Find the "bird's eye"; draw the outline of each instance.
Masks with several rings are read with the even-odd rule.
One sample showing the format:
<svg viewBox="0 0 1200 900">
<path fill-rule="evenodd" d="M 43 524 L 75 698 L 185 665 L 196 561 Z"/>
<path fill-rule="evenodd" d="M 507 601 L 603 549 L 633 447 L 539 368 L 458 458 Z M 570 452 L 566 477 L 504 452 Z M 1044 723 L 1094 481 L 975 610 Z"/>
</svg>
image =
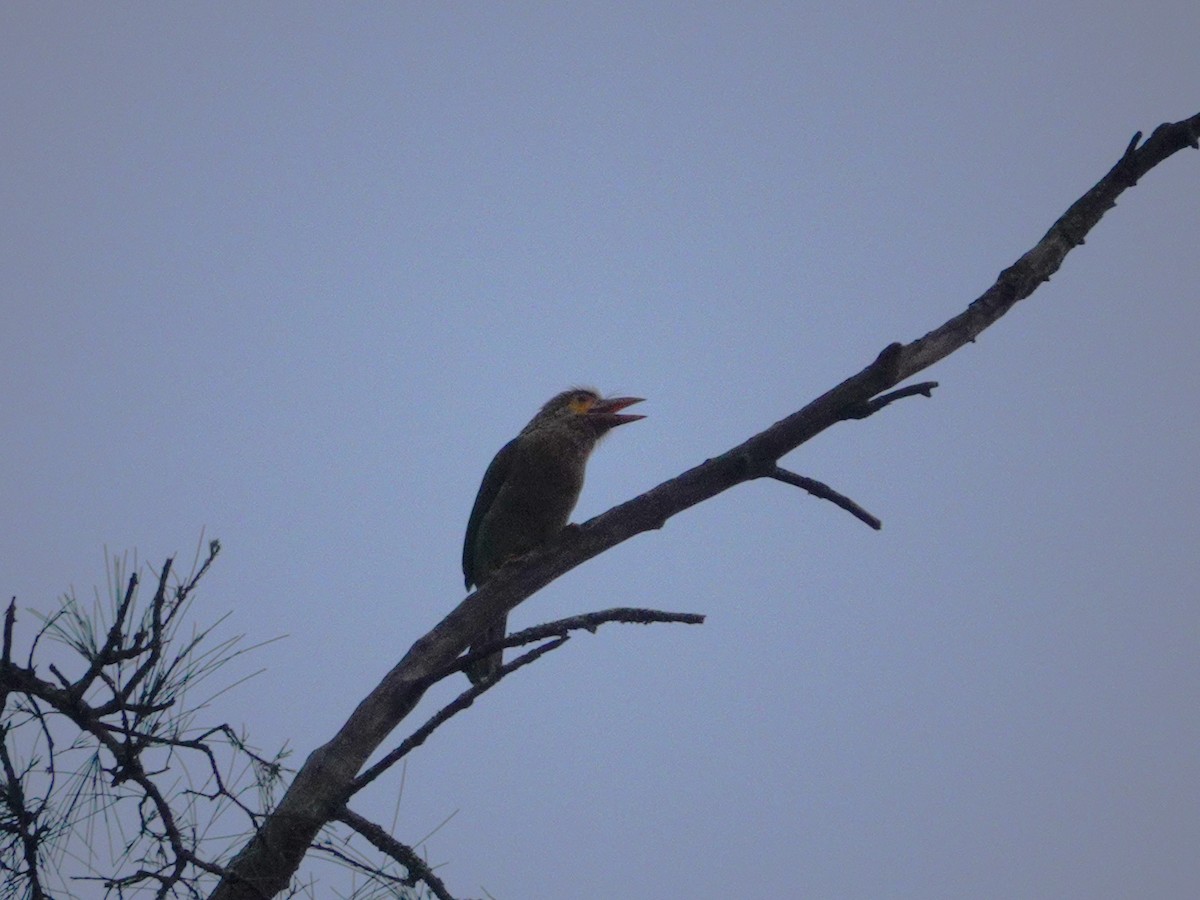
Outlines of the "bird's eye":
<svg viewBox="0 0 1200 900">
<path fill-rule="evenodd" d="M 583 413 L 588 411 L 594 402 L 594 397 L 590 394 L 586 392 L 578 392 L 572 397 L 570 405 L 573 412 L 578 413 Z"/>
</svg>

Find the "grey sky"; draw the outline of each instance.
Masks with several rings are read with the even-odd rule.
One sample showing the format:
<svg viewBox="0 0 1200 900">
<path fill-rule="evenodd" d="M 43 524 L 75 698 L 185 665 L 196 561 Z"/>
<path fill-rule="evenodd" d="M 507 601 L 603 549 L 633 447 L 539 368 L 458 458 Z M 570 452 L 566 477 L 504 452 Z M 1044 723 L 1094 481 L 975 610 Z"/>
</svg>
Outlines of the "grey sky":
<svg viewBox="0 0 1200 900">
<path fill-rule="evenodd" d="M 646 397 L 646 420 L 615 433 L 596 454 L 576 517 L 580 521 L 742 440 L 861 368 L 889 341 L 913 339 L 962 309 L 1114 163 L 1132 134 L 1200 110 L 1200 5 L 1180 3 L 782 4 L 5 5 L 0 10 L 0 254 L 2 421 L 0 591 L 36 609 L 104 581 L 104 545 L 150 562 L 191 553 L 203 527 L 226 547 L 195 612 L 256 640 L 287 634 L 245 664 L 267 672 L 219 700 L 213 717 L 247 724 L 260 747 L 292 743 L 300 756 L 325 739 L 412 642 L 461 599 L 460 537 L 489 458 L 553 392 L 576 382 Z M 845 492 L 885 520 L 880 533 L 780 483 L 750 485 L 723 495 L 567 575 L 516 611 L 514 626 L 620 604 L 708 613 L 704 627 L 610 628 L 572 641 L 439 732 L 409 763 L 396 837 L 414 842 L 457 813 L 424 847 L 455 892 L 501 898 L 1188 898 L 1200 881 L 1200 515 L 1197 502 L 1200 155 L 1184 151 L 1144 178 L 1046 285 L 978 342 L 931 370 L 939 391 L 828 432 L 786 461 Z M 361 810 L 390 822 L 400 781 L 387 778 Z"/>
</svg>

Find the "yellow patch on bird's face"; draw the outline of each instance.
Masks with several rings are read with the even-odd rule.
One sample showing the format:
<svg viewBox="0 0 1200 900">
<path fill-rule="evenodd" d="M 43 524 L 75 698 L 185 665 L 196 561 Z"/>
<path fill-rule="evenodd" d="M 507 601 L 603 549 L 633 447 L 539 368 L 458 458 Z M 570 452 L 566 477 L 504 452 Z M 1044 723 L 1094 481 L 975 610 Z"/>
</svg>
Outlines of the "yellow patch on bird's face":
<svg viewBox="0 0 1200 900">
<path fill-rule="evenodd" d="M 569 408 L 573 413 L 580 414 L 585 414 L 594 406 L 598 398 L 593 394 L 581 391 L 572 396 L 569 401 Z"/>
</svg>

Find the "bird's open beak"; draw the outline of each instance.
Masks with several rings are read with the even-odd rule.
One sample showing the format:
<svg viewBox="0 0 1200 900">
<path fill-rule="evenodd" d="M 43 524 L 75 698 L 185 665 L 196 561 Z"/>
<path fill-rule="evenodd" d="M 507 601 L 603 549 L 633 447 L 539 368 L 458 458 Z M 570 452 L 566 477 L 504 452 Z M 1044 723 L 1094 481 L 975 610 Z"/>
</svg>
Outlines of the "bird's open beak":
<svg viewBox="0 0 1200 900">
<path fill-rule="evenodd" d="M 634 404 L 643 402 L 643 398 L 629 397 L 620 397 L 597 400 L 587 412 L 588 417 L 599 422 L 609 428 L 646 418 L 645 416 L 636 414 L 622 414 L 620 411 Z"/>
</svg>

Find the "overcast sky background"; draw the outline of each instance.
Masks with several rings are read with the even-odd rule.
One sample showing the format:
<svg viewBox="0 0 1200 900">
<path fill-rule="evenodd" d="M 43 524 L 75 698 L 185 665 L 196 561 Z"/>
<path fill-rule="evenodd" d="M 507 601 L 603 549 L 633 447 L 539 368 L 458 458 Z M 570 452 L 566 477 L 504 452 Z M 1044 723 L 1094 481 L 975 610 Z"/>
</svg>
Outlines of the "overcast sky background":
<svg viewBox="0 0 1200 900">
<path fill-rule="evenodd" d="M 461 600 L 461 534 L 486 463 L 552 393 L 578 382 L 645 397 L 645 420 L 615 433 L 594 456 L 576 518 L 580 522 L 745 439 L 861 368 L 892 340 L 912 340 L 960 311 L 1116 161 L 1132 134 L 1200 111 L 1200 4 L 1179 3 L 825 4 L 5 4 L 0 10 L 0 416 L 0 592 L 43 611 L 72 586 L 82 598 L 104 583 L 104 547 L 156 564 L 175 552 L 189 561 L 202 531 L 225 546 L 192 614 L 255 641 L 287 634 L 245 663 L 266 672 L 217 701 L 212 717 L 247 727 L 260 748 L 292 744 L 296 762 L 330 735 L 412 642 Z M 456 895 L 519 898 L 1190 898 L 1200 880 L 1200 493 L 1195 472 L 1200 448 L 1200 154 L 1183 151 L 1131 189 L 1057 275 L 979 340 L 928 372 L 940 389 L 824 434 L 785 462 L 847 493 L 885 521 L 878 534 L 832 506 L 776 482 L 737 488 L 573 571 L 517 610 L 514 627 L 617 604 L 705 612 L 705 626 L 612 627 L 571 641 L 439 731 L 410 761 L 395 836 L 421 845 Z M 401 782 L 389 776 L 357 802 L 363 813 L 390 823 Z"/>
</svg>

